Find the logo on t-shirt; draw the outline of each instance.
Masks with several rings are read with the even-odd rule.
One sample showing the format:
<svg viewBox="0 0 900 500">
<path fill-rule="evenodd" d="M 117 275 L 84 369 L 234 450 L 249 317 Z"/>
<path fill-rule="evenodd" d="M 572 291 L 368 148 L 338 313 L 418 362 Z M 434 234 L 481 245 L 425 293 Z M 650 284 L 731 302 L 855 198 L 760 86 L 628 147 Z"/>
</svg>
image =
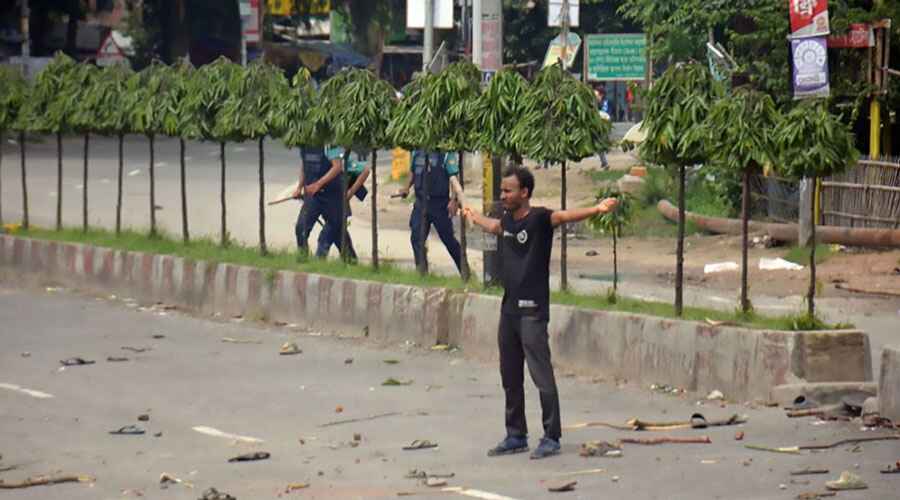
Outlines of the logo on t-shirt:
<svg viewBox="0 0 900 500">
<path fill-rule="evenodd" d="M 516 235 L 517 240 L 520 244 L 524 244 L 527 242 L 528 238 L 528 234 L 526 230 L 522 230 Z"/>
</svg>

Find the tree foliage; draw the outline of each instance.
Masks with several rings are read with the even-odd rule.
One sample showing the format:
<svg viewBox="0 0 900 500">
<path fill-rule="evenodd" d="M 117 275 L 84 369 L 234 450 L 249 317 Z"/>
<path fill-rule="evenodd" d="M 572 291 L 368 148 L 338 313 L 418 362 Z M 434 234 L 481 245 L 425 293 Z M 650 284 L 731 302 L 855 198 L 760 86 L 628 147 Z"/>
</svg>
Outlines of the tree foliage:
<svg viewBox="0 0 900 500">
<path fill-rule="evenodd" d="M 7 130 L 15 129 L 19 114 L 28 98 L 29 87 L 26 81 L 19 71 L 9 66 L 0 66 L 0 132 Z"/>
<path fill-rule="evenodd" d="M 706 128 L 709 155 L 715 166 L 733 172 L 741 172 L 745 170 L 775 164 L 776 142 L 775 132 L 780 120 L 780 114 L 772 98 L 767 94 L 751 89 L 743 87 L 737 89 L 730 95 L 715 102 L 708 116 Z"/>
<path fill-rule="evenodd" d="M 130 127 L 133 132 L 150 136 L 165 133 L 165 128 L 166 107 L 168 99 L 168 94 L 176 84 L 174 70 L 160 61 L 155 61 L 139 72 L 134 74 L 129 83 L 129 91 Z"/>
<path fill-rule="evenodd" d="M 650 162 L 668 166 L 691 165 L 701 162 L 705 157 L 707 139 L 705 121 L 715 98 L 721 93 L 720 87 L 715 83 L 706 67 L 698 63 L 690 62 L 670 67 L 645 95 L 647 105 L 642 128 L 646 133 L 646 138 L 640 148 L 641 154 Z"/>
<path fill-rule="evenodd" d="M 596 108 L 596 100 L 593 92 L 588 86 L 578 81 L 565 71 L 560 64 L 555 64 L 542 70 L 531 84 L 522 101 L 521 117 L 511 133 L 517 149 L 532 159 L 541 162 L 561 163 L 567 161 L 578 161 L 586 157 L 610 150 L 609 134 L 612 124 L 601 117 Z"/>
<path fill-rule="evenodd" d="M 201 136 L 205 139 L 224 143 L 232 138 L 228 135 L 217 135 L 216 124 L 219 113 L 228 99 L 231 91 L 231 82 L 236 79 L 243 68 L 224 57 L 220 57 L 213 62 L 197 69 L 192 79 L 192 87 L 182 104 L 185 112 L 195 117 L 196 124 L 200 129 Z M 230 132 L 223 128 L 223 132 Z"/>
<path fill-rule="evenodd" d="M 202 111 L 201 101 L 197 99 L 189 99 L 190 95 L 197 91 L 196 78 L 197 72 L 189 61 L 182 59 L 172 68 L 171 83 L 164 97 L 162 105 L 162 123 L 165 134 L 174 137 L 178 137 L 188 140 L 198 140 L 204 137 L 202 122 L 200 118 Z"/>
<path fill-rule="evenodd" d="M 506 155 L 521 156 L 523 152 L 518 148 L 519 144 L 515 141 L 513 130 L 523 115 L 526 97 L 529 91 L 529 84 L 519 73 L 510 69 L 504 69 L 497 72 L 477 101 L 474 107 L 475 119 L 475 142 L 479 150 L 487 151 L 493 155 Z"/>
<path fill-rule="evenodd" d="M 275 131 L 275 115 L 281 112 L 281 102 L 290 89 L 283 72 L 277 67 L 262 62 L 255 62 L 244 69 L 230 73 L 230 79 L 227 83 L 228 89 L 228 96 L 217 113 L 213 133 L 217 137 L 230 137 L 236 140 L 254 140 L 266 137 Z"/>
<path fill-rule="evenodd" d="M 840 173 L 854 163 L 859 155 L 854 145 L 853 135 L 840 118 L 829 111 L 825 102 L 817 100 L 802 102 L 783 117 L 776 132 L 779 157 L 778 168 L 784 174 L 792 178 L 817 177 L 826 177 Z"/>
<path fill-rule="evenodd" d="M 60 52 L 53 59 L 37 76 L 28 98 L 19 115 L 21 129 L 36 133 L 65 133 L 69 131 L 72 125 L 71 120 L 76 104 L 77 89 L 73 84 L 72 74 L 77 70 L 78 65 L 74 60 Z"/>
<path fill-rule="evenodd" d="M 314 120 L 330 132 L 331 142 L 348 149 L 369 149 L 388 146 L 391 142 L 388 138 L 387 132 L 395 100 L 393 88 L 386 82 L 378 78 L 371 71 L 353 68 L 342 71 L 323 86 L 319 101 L 314 112 Z"/>
<path fill-rule="evenodd" d="M 435 123 L 434 110 L 429 107 L 426 98 L 428 89 L 433 87 L 437 76 L 429 72 L 415 74 L 414 78 L 403 90 L 403 97 L 395 107 L 391 121 L 388 127 L 387 133 L 393 143 L 408 150 L 420 149 L 435 150 L 439 142 L 436 130 L 428 125 Z"/>
<path fill-rule="evenodd" d="M 91 64 L 77 64 L 69 76 L 73 91 L 73 104 L 70 122 L 73 130 L 83 133 L 88 133 L 97 130 L 100 123 L 104 107 L 108 104 L 96 100 L 94 95 L 101 72 L 100 68 Z"/>
<path fill-rule="evenodd" d="M 131 106 L 133 102 L 130 95 L 130 82 L 135 74 L 126 65 L 116 64 L 101 69 L 90 88 L 80 108 L 90 109 L 89 113 L 93 114 L 93 131 L 102 134 L 124 134 L 131 130 Z"/>
<path fill-rule="evenodd" d="M 287 147 L 322 146 L 327 139 L 326 132 L 316 127 L 311 113 L 317 102 L 317 93 L 312 84 L 309 71 L 304 68 L 297 72 L 292 80 L 290 92 L 286 95 L 282 103 L 281 111 L 273 116 L 273 125 Z"/>
</svg>

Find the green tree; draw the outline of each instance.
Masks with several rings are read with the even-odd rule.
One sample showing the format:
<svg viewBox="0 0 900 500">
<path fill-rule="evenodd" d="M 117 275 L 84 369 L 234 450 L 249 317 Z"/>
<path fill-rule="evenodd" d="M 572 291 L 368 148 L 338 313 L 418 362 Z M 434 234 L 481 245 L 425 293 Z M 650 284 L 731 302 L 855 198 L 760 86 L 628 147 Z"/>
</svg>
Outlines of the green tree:
<svg viewBox="0 0 900 500">
<path fill-rule="evenodd" d="M 268 135 L 277 135 L 275 115 L 281 112 L 281 103 L 291 90 L 282 71 L 274 66 L 256 61 L 246 68 L 234 73 L 229 83 L 229 94 L 217 115 L 213 134 L 218 137 L 234 137 L 243 140 L 252 140 L 258 142 L 259 200 L 259 246 L 261 255 L 268 255 L 266 239 L 265 214 L 264 141 Z"/>
<path fill-rule="evenodd" d="M 647 161 L 678 170 L 678 209 L 679 213 L 676 255 L 675 311 L 679 317 L 683 311 L 683 269 L 684 255 L 686 167 L 704 162 L 707 142 L 705 123 L 711 106 L 716 96 L 722 93 L 704 65 L 692 62 L 671 66 L 645 95 L 647 104 L 643 128 L 647 137 L 641 145 L 640 152 Z"/>
<path fill-rule="evenodd" d="M 27 83 L 18 70 L 8 66 L 0 66 L 0 144 L 3 144 L 5 131 L 15 130 L 19 113 L 27 97 L 28 88 Z M 3 225 L 2 206 L 2 155 L 0 155 L 0 225 Z M 27 228 L 27 195 L 24 191 L 24 155 L 23 153 L 23 199 L 26 200 L 24 213 L 25 217 L 25 225 Z M 20 133 L 20 146 L 24 152 L 24 133 Z"/>
<path fill-rule="evenodd" d="M 57 193 L 56 230 L 62 230 L 62 208 L 63 148 L 62 141 L 63 135 L 71 130 L 71 119 L 76 105 L 77 88 L 72 84 L 76 81 L 73 75 L 77 68 L 77 62 L 60 52 L 53 59 L 48 66 L 38 74 L 28 100 L 23 108 L 20 118 L 29 132 L 41 134 L 55 134 L 57 146 Z"/>
<path fill-rule="evenodd" d="M 199 127 L 203 139 L 219 143 L 220 156 L 220 245 L 224 247 L 229 243 L 229 236 L 227 228 L 226 179 L 226 152 L 225 143 L 236 138 L 230 135 L 231 127 L 216 127 L 217 118 L 230 95 L 232 87 L 231 82 L 236 79 L 243 69 L 224 57 L 220 57 L 212 63 L 199 68 L 192 79 L 192 89 L 183 103 L 185 113 L 196 116 L 193 125 Z"/>
<path fill-rule="evenodd" d="M 189 233 L 187 206 L 186 167 L 185 151 L 186 147 L 186 140 L 198 140 L 202 138 L 202 128 L 198 118 L 201 109 L 197 100 L 189 101 L 188 97 L 195 89 L 195 70 L 189 61 L 182 59 L 174 69 L 173 81 L 169 91 L 165 96 L 165 101 L 162 108 L 163 118 L 163 129 L 166 134 L 173 137 L 178 137 L 179 141 L 180 187 L 182 215 L 182 240 L 186 243 L 190 240 Z"/>
<path fill-rule="evenodd" d="M 116 234 L 121 233 L 123 181 L 124 175 L 124 134 L 131 132 L 131 107 L 134 103 L 131 97 L 130 82 L 135 73 L 122 63 L 102 68 L 100 73 L 94 81 L 81 106 L 96 114 L 94 130 L 98 133 L 106 135 L 115 135 L 118 143 L 117 155 L 118 159 L 117 178 L 116 216 L 115 228 Z"/>
<path fill-rule="evenodd" d="M 481 93 L 481 71 L 469 61 L 464 60 L 452 64 L 441 72 L 434 86 L 437 91 L 435 109 L 445 111 L 438 113 L 437 122 L 440 140 L 439 148 L 444 151 L 457 152 L 459 160 L 459 177 L 460 189 L 464 189 L 465 183 L 464 176 L 465 170 L 464 160 L 466 152 L 471 152 L 475 127 L 475 118 L 474 107 Z M 461 274 L 464 281 L 468 281 L 472 277 L 467 255 L 466 218 L 460 215 L 460 241 L 462 253 Z"/>
<path fill-rule="evenodd" d="M 515 140 L 513 130 L 522 117 L 526 96 L 529 91 L 529 84 L 519 73 L 509 68 L 497 72 L 474 105 L 475 121 L 475 141 L 479 150 L 488 152 L 496 156 L 510 155 L 516 164 L 521 164 L 523 152 L 520 148 L 521 144 Z"/>
<path fill-rule="evenodd" d="M 567 209 L 567 161 L 577 161 L 595 154 L 608 151 L 610 147 L 609 134 L 612 123 L 603 119 L 597 111 L 593 92 L 588 86 L 576 80 L 563 69 L 561 64 L 554 64 L 542 70 L 531 84 L 522 101 L 521 116 L 512 131 L 512 138 L 516 148 L 535 161 L 561 164 L 562 183 L 561 190 L 561 210 Z M 561 289 L 568 290 L 567 267 L 567 237 L 566 226 L 561 227 Z"/>
<path fill-rule="evenodd" d="M 751 306 L 748 296 L 748 229 L 750 198 L 750 177 L 760 172 L 763 166 L 775 164 L 776 144 L 775 132 L 780 120 L 780 114 L 770 96 L 758 91 L 743 87 L 735 90 L 732 94 L 717 101 L 713 106 L 708 116 L 707 131 L 710 156 L 716 166 L 726 171 L 740 174 L 742 189 L 741 203 L 742 237 L 741 308 L 744 313 L 750 313 Z"/>
<path fill-rule="evenodd" d="M 372 164 L 372 217 L 373 265 L 378 268 L 377 217 L 377 180 L 376 175 L 377 149 L 391 145 L 387 132 L 395 101 L 394 89 L 388 83 L 380 79 L 372 72 L 367 70 L 351 69 L 344 71 L 340 77 L 331 80 L 323 86 L 322 93 L 324 97 L 319 104 L 324 112 L 321 116 L 327 116 L 329 121 L 334 143 L 344 148 L 344 166 L 349 159 L 349 151 L 354 150 L 371 150 Z M 344 259 L 348 259 L 347 250 L 346 231 L 342 231 L 341 253 Z M 346 217 L 349 212 L 349 200 L 343 196 L 343 223 L 346 228 Z M 343 192 L 347 192 L 347 174 L 342 174 Z M 336 82 L 334 87 L 329 87 L 332 81 Z"/>
<path fill-rule="evenodd" d="M 404 97 L 397 106 L 388 129 L 388 133 L 394 143 L 410 151 L 421 150 L 427 153 L 438 150 L 441 140 L 439 123 L 439 115 L 446 112 L 446 108 L 441 109 L 434 106 L 441 98 L 438 88 L 439 77 L 429 72 L 417 74 L 413 82 L 404 89 Z M 422 213 L 418 230 L 422 244 L 422 258 L 417 264 L 419 273 L 424 276 L 429 270 L 426 235 L 428 226 L 428 208 L 430 204 L 430 192 L 426 188 L 423 194 L 424 202 L 421 207 Z M 430 155 L 425 154 L 424 175 L 428 179 L 431 174 Z"/>
<path fill-rule="evenodd" d="M 594 229 L 611 235 L 613 243 L 613 296 L 617 295 L 618 275 L 618 251 L 617 253 L 618 240 L 622 233 L 622 229 L 631 222 L 633 214 L 633 202 L 630 195 L 622 193 L 610 188 L 605 190 L 598 195 L 598 200 L 609 198 L 615 198 L 618 202 L 614 210 L 601 215 L 596 216 L 590 219 L 589 223 Z"/>
<path fill-rule="evenodd" d="M 91 64 L 79 64 L 71 75 L 73 88 L 75 93 L 73 101 L 73 112 L 71 120 L 73 131 L 82 134 L 83 139 L 82 214 L 82 231 L 87 233 L 88 225 L 89 163 L 90 134 L 99 128 L 99 121 L 102 110 L 91 94 L 95 91 L 95 86 L 100 73 L 99 68 Z"/>
<path fill-rule="evenodd" d="M 818 179 L 840 173 L 856 162 L 859 154 L 854 145 L 854 138 L 847 126 L 836 116 L 830 112 L 823 101 L 804 101 L 785 115 L 776 131 L 779 160 L 778 166 L 786 175 L 796 179 L 809 178 L 814 186 Z M 811 204 L 812 235 L 808 243 L 810 256 L 810 281 L 807 299 L 808 303 L 808 316 L 812 319 L 815 315 L 816 276 L 815 250 L 816 246 L 816 234 L 815 202 Z"/>
<path fill-rule="evenodd" d="M 136 133 L 146 135 L 149 145 L 149 164 L 150 236 L 157 236 L 156 217 L 155 174 L 155 139 L 157 135 L 164 133 L 164 109 L 167 99 L 167 95 L 175 84 L 175 75 L 173 69 L 157 60 L 138 73 L 134 74 L 129 83 L 129 95 L 131 99 L 128 106 L 131 113 L 131 129 Z"/>
</svg>

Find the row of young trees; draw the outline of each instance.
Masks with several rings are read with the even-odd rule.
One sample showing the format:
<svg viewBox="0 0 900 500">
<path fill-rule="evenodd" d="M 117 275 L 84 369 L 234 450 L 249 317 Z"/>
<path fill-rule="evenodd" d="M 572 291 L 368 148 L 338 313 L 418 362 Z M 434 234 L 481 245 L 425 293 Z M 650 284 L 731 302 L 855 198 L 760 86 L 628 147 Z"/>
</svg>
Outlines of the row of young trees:
<svg viewBox="0 0 900 500">
<path fill-rule="evenodd" d="M 646 94 L 647 108 L 643 127 L 647 136 L 640 149 L 641 155 L 648 161 L 678 170 L 678 225 L 675 303 L 676 313 L 681 315 L 683 307 L 683 280 L 686 168 L 706 162 L 725 171 L 740 174 L 742 181 L 742 262 L 740 306 L 743 312 L 750 312 L 751 306 L 748 294 L 748 257 L 749 179 L 767 166 L 790 178 L 813 180 L 839 173 L 855 162 L 858 156 L 852 133 L 840 116 L 830 112 L 827 100 L 819 99 L 778 107 L 771 95 L 747 85 L 738 85 L 731 91 L 712 77 L 705 65 L 692 62 L 671 66 Z M 815 219 L 813 215 L 813 235 L 810 241 L 810 283 L 807 299 L 809 316 L 814 318 L 816 285 L 815 270 Z"/>
<path fill-rule="evenodd" d="M 155 138 L 161 134 L 179 138 L 180 148 L 182 238 L 188 241 L 185 141 L 194 140 L 214 141 L 220 145 L 221 179 L 221 245 L 228 242 L 225 198 L 226 142 L 256 141 L 259 151 L 259 245 L 261 253 L 267 253 L 265 222 L 264 144 L 267 139 L 281 140 L 289 147 L 339 145 L 346 151 L 371 151 L 374 171 L 377 150 L 393 146 L 443 152 L 485 151 L 521 162 L 523 154 L 537 161 L 565 164 L 609 149 L 610 124 L 599 117 L 591 90 L 557 66 L 546 67 L 532 83 L 512 70 L 502 70 L 482 89 L 481 73 L 471 62 L 456 62 L 438 74 L 420 73 L 398 99 L 393 87 L 367 70 L 344 69 L 317 89 L 305 70 L 289 81 L 280 69 L 261 62 L 242 67 L 223 58 L 197 69 L 184 61 L 170 67 L 157 62 L 136 73 L 122 66 L 98 68 L 58 54 L 30 85 L 13 70 L 0 68 L 0 134 L 9 131 L 20 134 L 24 225 L 28 225 L 26 165 L 26 134 L 52 134 L 56 136 L 58 158 L 56 227 L 62 228 L 62 136 L 81 134 L 84 138 L 83 229 L 88 227 L 89 140 L 92 134 L 115 136 L 120 141 L 115 230 L 121 232 L 121 198 L 123 178 L 122 144 L 125 134 L 146 135 L 149 145 L 150 235 L 157 234 L 155 211 Z M 378 266 L 376 176 L 372 171 L 373 263 Z M 342 242 L 342 256 L 346 256 L 346 242 Z M 565 177 L 562 203 L 565 207 Z"/>
</svg>

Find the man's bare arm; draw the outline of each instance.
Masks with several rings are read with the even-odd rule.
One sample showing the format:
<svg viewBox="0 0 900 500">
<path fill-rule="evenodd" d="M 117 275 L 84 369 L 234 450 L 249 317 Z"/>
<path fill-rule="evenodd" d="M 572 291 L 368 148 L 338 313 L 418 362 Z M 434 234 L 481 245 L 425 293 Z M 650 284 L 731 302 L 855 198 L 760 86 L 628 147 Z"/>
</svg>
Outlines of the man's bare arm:
<svg viewBox="0 0 900 500">
<path fill-rule="evenodd" d="M 464 208 L 463 213 L 466 218 L 471 222 L 481 227 L 486 232 L 497 235 L 500 235 L 502 231 L 500 221 L 501 220 L 488 217 L 473 211 L 471 208 Z"/>
<path fill-rule="evenodd" d="M 618 202 L 615 198 L 608 198 L 603 200 L 597 205 L 590 207 L 567 210 L 555 211 L 551 214 L 551 222 L 554 228 L 562 224 L 579 222 L 593 216 L 607 213 L 615 208 Z"/>
<path fill-rule="evenodd" d="M 342 160 L 338 159 L 331 160 L 331 168 L 319 179 L 306 187 L 306 192 L 311 195 L 315 194 L 323 188 L 340 174 L 342 169 Z"/>
<path fill-rule="evenodd" d="M 370 167 L 366 166 L 361 174 L 357 178 L 352 186 L 348 190 L 347 195 L 346 193 L 348 199 L 352 198 L 363 185 L 367 179 L 370 174 Z"/>
</svg>

